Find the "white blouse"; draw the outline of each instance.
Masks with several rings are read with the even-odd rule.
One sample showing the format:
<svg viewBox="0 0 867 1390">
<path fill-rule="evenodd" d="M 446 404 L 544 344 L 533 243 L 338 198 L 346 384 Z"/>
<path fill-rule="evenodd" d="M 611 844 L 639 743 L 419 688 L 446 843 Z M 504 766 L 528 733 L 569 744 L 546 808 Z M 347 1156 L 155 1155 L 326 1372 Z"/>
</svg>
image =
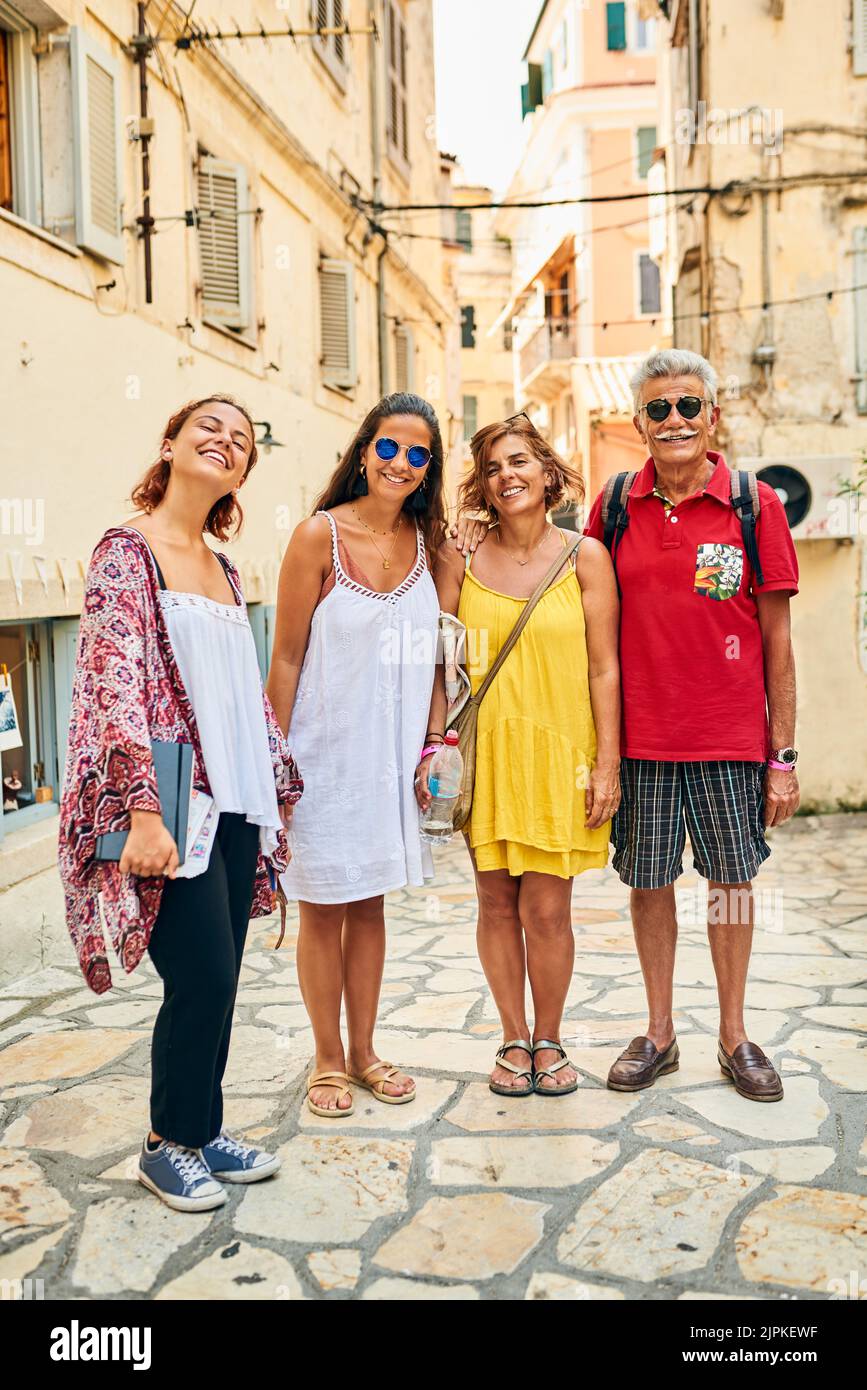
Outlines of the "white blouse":
<svg viewBox="0 0 867 1390">
<path fill-rule="evenodd" d="M 217 812 L 244 814 L 247 821 L 260 826 L 260 848 L 266 857 L 274 851 L 281 826 L 255 643 L 244 603 L 222 603 L 201 595 L 159 589 L 159 598 L 178 667 L 196 718 L 206 772 Z M 205 871 L 214 839 L 212 835 L 201 871 Z"/>
</svg>

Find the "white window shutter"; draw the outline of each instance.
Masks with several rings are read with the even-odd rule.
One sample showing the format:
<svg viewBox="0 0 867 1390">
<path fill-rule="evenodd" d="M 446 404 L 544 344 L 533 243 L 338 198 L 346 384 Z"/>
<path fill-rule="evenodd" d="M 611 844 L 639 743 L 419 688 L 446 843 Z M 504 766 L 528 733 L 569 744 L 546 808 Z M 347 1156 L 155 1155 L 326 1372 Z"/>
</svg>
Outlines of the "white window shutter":
<svg viewBox="0 0 867 1390">
<path fill-rule="evenodd" d="M 324 381 L 330 385 L 345 389 L 353 388 L 357 382 L 355 326 L 354 267 L 349 262 L 326 258 L 320 263 L 321 362 Z"/>
<path fill-rule="evenodd" d="M 858 414 L 867 414 L 867 289 L 856 289 L 853 295 L 853 307 L 855 342 L 856 402 Z M 856 287 L 867 285 L 867 226 L 859 226 L 854 230 L 853 282 Z"/>
<path fill-rule="evenodd" d="M 867 75 L 867 0 L 853 0 L 853 75 Z"/>
<path fill-rule="evenodd" d="M 395 329 L 395 387 L 398 392 L 411 392 L 413 388 L 413 336 L 410 327 L 401 325 Z"/>
<path fill-rule="evenodd" d="M 203 316 L 232 329 L 245 329 L 250 326 L 252 314 L 252 266 L 250 248 L 251 234 L 247 175 L 244 166 L 203 154 L 200 158 L 197 174 L 198 235 L 200 258 Z"/>
<path fill-rule="evenodd" d="M 125 260 L 121 225 L 122 177 L 119 99 L 119 65 L 113 57 L 77 25 L 71 28 L 70 52 L 73 107 L 73 140 L 75 183 L 75 237 L 77 245 L 113 263 L 120 264 Z"/>
</svg>

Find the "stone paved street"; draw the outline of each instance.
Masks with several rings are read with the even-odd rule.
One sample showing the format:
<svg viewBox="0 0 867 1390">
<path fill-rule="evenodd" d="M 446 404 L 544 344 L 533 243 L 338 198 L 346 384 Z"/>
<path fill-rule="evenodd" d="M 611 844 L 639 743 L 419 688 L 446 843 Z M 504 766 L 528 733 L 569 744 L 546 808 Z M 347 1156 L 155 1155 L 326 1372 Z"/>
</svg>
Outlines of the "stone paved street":
<svg viewBox="0 0 867 1390">
<path fill-rule="evenodd" d="M 162 988 L 148 962 L 100 1000 L 83 987 L 70 948 L 55 951 L 43 968 L 0 989 L 0 1280 L 41 1279 L 45 1298 L 272 1299 L 808 1299 L 857 1289 L 867 1254 L 867 1154 L 864 1093 L 867 1088 L 867 816 L 805 819 L 773 835 L 774 853 L 761 873 L 747 1018 L 750 1034 L 777 1061 L 787 1090 L 782 1104 L 759 1105 L 740 1098 L 717 1070 L 714 979 L 702 921 L 702 886 L 691 873 L 680 881 L 676 1016 L 682 1067 L 637 1097 L 609 1092 L 603 1080 L 616 1053 L 646 1022 L 624 888 L 610 869 L 579 879 L 572 904 L 578 953 L 563 1035 L 583 1082 L 571 1098 L 506 1101 L 485 1085 L 500 1031 L 475 951 L 470 867 L 462 843 L 440 853 L 436 888 L 395 894 L 387 902 L 390 937 L 378 1048 L 418 1077 L 417 1102 L 392 1108 L 357 1090 L 351 1120 L 327 1122 L 301 1107 L 312 1041 L 293 968 L 293 928 L 276 954 L 274 921 L 251 923 L 227 1082 L 227 1129 L 281 1153 L 283 1168 L 275 1178 L 234 1192 L 219 1211 L 191 1216 L 168 1211 L 129 1176 L 147 1120 L 149 1030 Z M 42 875 L 46 902 L 58 894 L 54 872 Z"/>
</svg>

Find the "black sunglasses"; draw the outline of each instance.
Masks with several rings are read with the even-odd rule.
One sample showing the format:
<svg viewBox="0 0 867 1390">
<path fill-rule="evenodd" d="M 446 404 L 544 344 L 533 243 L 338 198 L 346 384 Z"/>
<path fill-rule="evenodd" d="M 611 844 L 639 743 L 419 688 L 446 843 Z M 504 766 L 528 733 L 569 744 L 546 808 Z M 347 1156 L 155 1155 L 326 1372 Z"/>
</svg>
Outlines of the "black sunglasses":
<svg viewBox="0 0 867 1390">
<path fill-rule="evenodd" d="M 416 445 L 407 447 L 388 437 L 382 437 L 377 440 L 374 446 L 377 456 L 384 461 L 389 461 L 395 458 L 401 449 L 406 449 L 407 460 L 411 467 L 418 469 L 425 467 L 430 461 L 432 456 L 431 451 L 424 446 Z"/>
<path fill-rule="evenodd" d="M 693 419 L 698 416 L 705 402 L 703 398 L 688 395 L 681 397 L 676 403 L 678 412 L 684 419 Z M 663 422 L 671 412 L 673 403 L 661 398 L 656 398 L 639 408 L 646 411 L 650 419 L 656 422 Z"/>
</svg>

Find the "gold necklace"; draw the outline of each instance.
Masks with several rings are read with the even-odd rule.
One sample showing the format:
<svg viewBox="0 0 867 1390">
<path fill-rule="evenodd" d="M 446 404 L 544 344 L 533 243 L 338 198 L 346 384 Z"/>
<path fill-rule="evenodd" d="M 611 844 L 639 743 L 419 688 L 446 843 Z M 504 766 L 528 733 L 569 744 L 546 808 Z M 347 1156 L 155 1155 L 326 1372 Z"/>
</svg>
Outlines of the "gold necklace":
<svg viewBox="0 0 867 1390">
<path fill-rule="evenodd" d="M 497 539 L 507 555 L 516 563 L 521 567 L 525 567 L 530 561 L 535 553 L 541 546 L 550 530 L 550 526 L 547 524 L 539 543 L 535 546 L 526 560 L 521 560 L 510 552 L 502 543 L 499 528 L 497 528 Z"/>
<path fill-rule="evenodd" d="M 391 548 L 387 556 L 384 555 L 375 538 L 376 534 L 388 535 L 388 532 L 375 532 L 361 517 L 353 505 L 352 510 L 359 522 L 370 533 L 372 541 L 382 560 L 382 567 L 385 571 L 391 567 L 391 561 L 399 536 L 403 517 L 399 514 Z"/>
</svg>

